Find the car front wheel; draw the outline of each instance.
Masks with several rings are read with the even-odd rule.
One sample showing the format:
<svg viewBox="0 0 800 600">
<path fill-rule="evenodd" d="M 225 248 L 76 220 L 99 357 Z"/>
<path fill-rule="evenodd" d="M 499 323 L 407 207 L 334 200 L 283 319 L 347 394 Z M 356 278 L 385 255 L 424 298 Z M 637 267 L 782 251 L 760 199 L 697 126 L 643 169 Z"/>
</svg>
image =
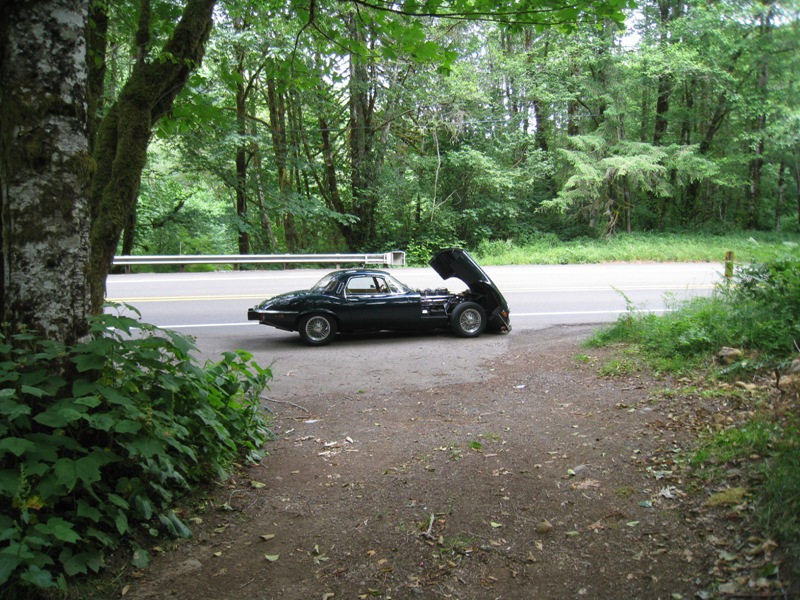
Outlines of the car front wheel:
<svg viewBox="0 0 800 600">
<path fill-rule="evenodd" d="M 482 307 L 476 303 L 472 302 L 465 302 L 460 304 L 453 310 L 450 320 L 450 324 L 453 331 L 457 336 L 466 338 L 479 336 L 485 330 L 487 323 L 486 313 Z"/>
<path fill-rule="evenodd" d="M 302 339 L 308 344 L 314 346 L 320 346 L 329 344 L 333 339 L 337 330 L 337 324 L 333 317 L 323 314 L 312 314 L 302 318 L 299 329 L 299 333 Z"/>
</svg>

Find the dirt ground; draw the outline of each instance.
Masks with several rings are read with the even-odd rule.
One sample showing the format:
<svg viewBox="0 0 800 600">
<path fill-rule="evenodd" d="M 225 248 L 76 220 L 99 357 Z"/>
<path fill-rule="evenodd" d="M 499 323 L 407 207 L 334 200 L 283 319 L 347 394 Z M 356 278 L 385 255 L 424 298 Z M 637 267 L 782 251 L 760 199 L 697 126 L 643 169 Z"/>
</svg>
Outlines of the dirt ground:
<svg viewBox="0 0 800 600">
<path fill-rule="evenodd" d="M 245 467 L 193 512 L 183 515 L 192 525 L 195 537 L 155 549 L 153 564 L 141 572 L 124 571 L 112 596 L 133 599 L 306 599 L 329 600 L 366 598 L 545 599 L 559 598 L 646 599 L 787 596 L 772 572 L 759 578 L 758 571 L 777 564 L 775 544 L 749 532 L 746 494 L 713 508 L 703 504 L 722 488 L 707 489 L 686 478 L 676 464 L 696 438 L 698 423 L 732 419 L 720 403 L 663 391 L 680 385 L 636 373 L 612 378 L 598 377 L 598 368 L 613 351 L 581 348 L 592 328 L 577 325 L 507 335 L 507 351 L 476 370 L 471 382 L 414 385 L 414 376 L 398 365 L 394 379 L 372 389 L 281 396 L 282 380 L 278 371 L 265 404 L 276 413 L 268 456 L 257 466 Z M 725 487 L 743 490 L 734 469 Z"/>
</svg>

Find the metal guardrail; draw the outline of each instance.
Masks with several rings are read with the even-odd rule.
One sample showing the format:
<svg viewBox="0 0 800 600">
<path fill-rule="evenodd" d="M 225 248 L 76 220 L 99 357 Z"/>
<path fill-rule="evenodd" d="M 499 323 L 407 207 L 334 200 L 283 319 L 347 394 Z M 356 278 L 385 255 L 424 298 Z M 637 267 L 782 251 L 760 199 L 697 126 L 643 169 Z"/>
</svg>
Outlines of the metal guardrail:
<svg viewBox="0 0 800 600">
<path fill-rule="evenodd" d="M 393 251 L 384 253 L 346 254 L 278 254 L 256 255 L 161 255 L 139 256 L 129 255 L 115 256 L 113 264 L 122 266 L 143 265 L 180 265 L 203 264 L 314 264 L 318 263 L 351 264 L 394 266 L 405 266 L 405 251 Z"/>
</svg>

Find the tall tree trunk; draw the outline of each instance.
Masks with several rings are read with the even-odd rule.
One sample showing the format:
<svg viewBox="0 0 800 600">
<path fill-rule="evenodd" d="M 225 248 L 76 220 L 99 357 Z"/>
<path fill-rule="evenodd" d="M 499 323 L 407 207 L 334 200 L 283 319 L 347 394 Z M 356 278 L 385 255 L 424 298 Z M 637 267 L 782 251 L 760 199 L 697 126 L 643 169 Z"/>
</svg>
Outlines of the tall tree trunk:
<svg viewBox="0 0 800 600">
<path fill-rule="evenodd" d="M 191 71 L 200 64 L 213 23 L 212 14 L 216 0 L 188 0 L 182 15 L 162 53 L 173 59 L 136 63 L 116 102 L 110 108 L 100 124 L 94 149 L 96 168 L 91 188 L 90 203 L 92 220 L 90 239 L 90 258 L 88 278 L 91 289 L 91 304 L 93 312 L 100 312 L 104 301 L 106 277 L 110 270 L 118 243 L 127 218 L 136 203 L 142 170 L 144 166 L 153 125 L 170 110 L 175 98 L 186 82 Z"/>
<path fill-rule="evenodd" d="M 2 201 L 2 293 L 0 297 L 0 321 L 11 324 L 12 332 L 24 329 L 39 330 L 49 339 L 72 344 L 87 334 L 91 300 L 85 274 L 89 260 L 89 189 L 93 168 L 90 153 L 86 30 L 88 22 L 89 0 L 42 0 L 38 2 L 16 0 L 6 3 L 0 31 L 0 185 Z"/>
<path fill-rule="evenodd" d="M 747 227 L 754 230 L 758 225 L 758 216 L 761 200 L 761 183 L 764 160 L 766 129 L 766 107 L 762 106 L 761 111 L 756 118 L 755 123 L 756 145 L 755 154 L 750 163 L 750 195 L 748 199 L 747 220 Z M 768 92 L 767 88 L 768 82 L 768 63 L 766 58 L 762 57 L 761 62 L 758 66 L 758 80 L 756 86 L 757 95 L 765 106 L 766 105 Z M 765 6 L 761 16 L 760 31 L 761 40 L 770 33 L 771 26 L 771 18 L 770 9 Z"/>
<path fill-rule="evenodd" d="M 134 205 L 128 216 L 124 227 L 122 239 L 121 250 L 121 255 L 131 255 L 132 253 L 136 235 L 136 230 L 137 214 L 136 206 Z"/>
<path fill-rule="evenodd" d="M 765 115 L 760 115 L 757 121 L 757 129 L 759 136 L 755 150 L 755 155 L 750 162 L 750 192 L 748 197 L 747 212 L 747 227 L 754 230 L 758 225 L 758 217 L 761 198 L 761 187 L 762 171 L 764 159 L 763 159 L 765 144 L 763 135 L 765 124 Z"/>
<path fill-rule="evenodd" d="M 261 156 L 259 151 L 256 151 L 253 156 L 253 167 L 255 175 L 257 199 L 262 229 L 267 239 L 267 243 L 269 252 L 275 252 L 278 246 L 277 241 L 272 225 L 265 197 L 264 188 L 261 178 Z"/>
<path fill-rule="evenodd" d="M 658 79 L 655 120 L 654 124 L 653 145 L 661 145 L 668 128 L 668 115 L 673 87 L 673 77 L 668 73 L 660 73 Z M 673 0 L 658 0 L 660 39 L 660 46 L 665 53 L 670 42 L 669 31 L 670 24 L 679 9 L 673 7 Z"/>
<path fill-rule="evenodd" d="M 248 131 L 247 124 L 247 90 L 244 82 L 240 79 L 236 86 L 236 115 L 239 139 L 236 149 L 235 161 L 236 177 L 236 211 L 238 219 L 238 253 L 245 255 L 250 253 L 250 237 L 247 228 L 248 221 L 247 198 L 247 187 L 248 153 L 246 139 Z M 241 60 L 239 66 L 239 76 L 244 76 Z"/>
<path fill-rule="evenodd" d="M 800 160 L 797 158 L 800 153 L 799 149 L 796 145 L 794 153 L 794 172 L 795 186 L 797 205 L 797 213 L 798 225 L 800 225 Z"/>
<path fill-rule="evenodd" d="M 774 231 L 779 231 L 783 205 L 785 200 L 785 177 L 786 163 L 784 159 L 781 159 L 778 172 L 777 191 L 777 196 L 775 205 L 774 226 Z"/>
<path fill-rule="evenodd" d="M 280 82 L 272 75 L 267 78 L 267 101 L 270 118 L 270 131 L 275 162 L 279 196 L 281 200 L 281 205 L 285 207 L 289 204 L 289 198 L 292 192 L 292 181 L 288 166 L 289 162 L 289 147 L 287 135 L 287 106 L 285 94 L 278 89 Z M 293 215 L 290 219 L 284 218 L 284 234 L 286 241 L 287 249 L 291 252 L 297 248 L 299 241 L 297 237 Z"/>
<path fill-rule="evenodd" d="M 87 30 L 87 60 L 89 85 L 88 111 L 90 150 L 93 151 L 95 138 L 100 121 L 100 115 L 103 105 L 106 71 L 107 37 L 109 22 L 106 2 L 90 2 L 89 17 L 90 25 Z"/>
<path fill-rule="evenodd" d="M 351 213 L 359 219 L 353 226 L 346 226 L 344 232 L 347 243 L 351 250 L 365 250 L 375 238 L 375 211 L 377 203 L 376 190 L 377 168 L 374 143 L 373 119 L 375 107 L 375 94 L 369 74 L 368 57 L 351 53 L 350 60 L 349 99 L 350 119 L 349 127 L 350 137 L 351 185 L 353 204 Z M 354 41 L 365 43 L 366 37 L 356 17 L 351 17 L 350 32 Z"/>
<path fill-rule="evenodd" d="M 329 208 L 339 213 L 345 213 L 345 208 L 339 192 L 338 180 L 335 161 L 335 155 L 330 133 L 330 127 L 325 117 L 321 116 L 318 118 L 320 130 L 322 151 L 322 155 L 324 166 L 324 174 L 323 185 L 320 185 L 320 189 L 324 190 L 324 196 Z"/>
</svg>

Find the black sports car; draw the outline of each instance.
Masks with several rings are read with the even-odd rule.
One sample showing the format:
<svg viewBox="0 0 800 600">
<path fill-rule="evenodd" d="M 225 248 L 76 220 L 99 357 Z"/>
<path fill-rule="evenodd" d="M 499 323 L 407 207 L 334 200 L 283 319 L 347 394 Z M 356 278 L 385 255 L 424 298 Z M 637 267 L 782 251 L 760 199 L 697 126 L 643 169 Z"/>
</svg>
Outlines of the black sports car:
<svg viewBox="0 0 800 600">
<path fill-rule="evenodd" d="M 373 269 L 347 269 L 329 273 L 310 289 L 282 294 L 268 299 L 248 311 L 248 319 L 288 331 L 297 331 L 306 343 L 317 346 L 330 344 L 337 332 L 392 330 L 399 331 L 430 330 L 450 327 L 458 337 L 477 337 L 487 329 L 498 332 L 509 332 L 511 328 L 507 302 L 492 281 L 468 253 L 461 249 L 454 248 L 439 251 L 430 262 L 430 266 L 444 279 L 455 276 L 469 287 L 463 293 L 452 293 L 445 289 L 414 291 L 385 271 Z"/>
</svg>

